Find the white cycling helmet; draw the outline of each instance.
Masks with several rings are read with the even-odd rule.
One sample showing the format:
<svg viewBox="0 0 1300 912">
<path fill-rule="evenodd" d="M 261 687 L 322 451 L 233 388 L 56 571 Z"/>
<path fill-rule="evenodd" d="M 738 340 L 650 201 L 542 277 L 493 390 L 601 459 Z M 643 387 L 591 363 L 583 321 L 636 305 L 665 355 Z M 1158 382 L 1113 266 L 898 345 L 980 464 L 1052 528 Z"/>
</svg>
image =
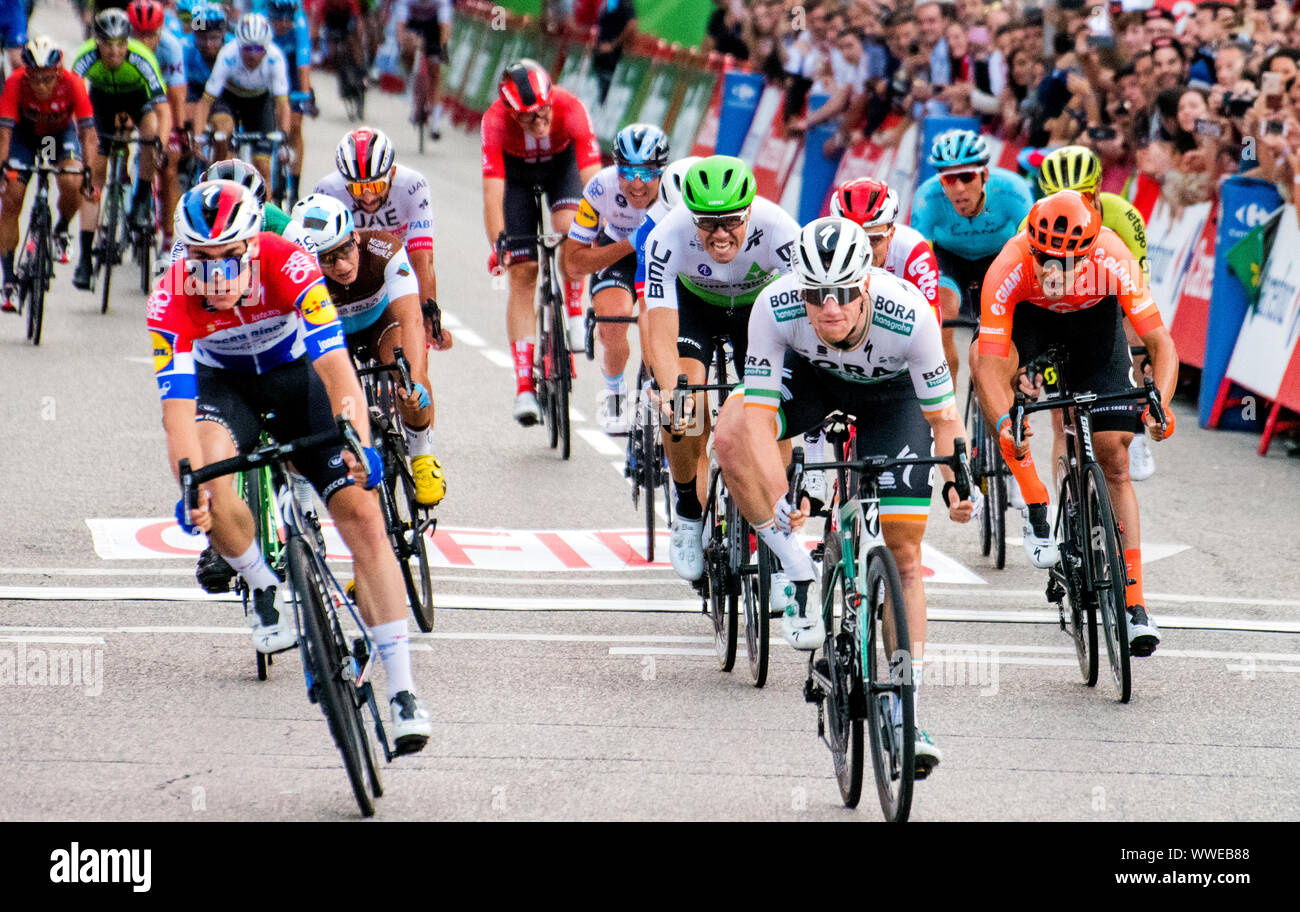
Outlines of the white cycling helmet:
<svg viewBox="0 0 1300 912">
<path fill-rule="evenodd" d="M 701 160 L 700 156 L 689 156 L 670 163 L 666 168 L 660 180 L 659 195 L 660 200 L 670 209 L 675 208 L 682 198 L 682 186 L 686 173 L 692 165 Z"/>
<path fill-rule="evenodd" d="M 871 244 L 864 230 L 850 220 L 841 217 L 831 216 L 814 220 L 800 230 L 793 269 L 796 287 L 851 287 L 860 283 L 866 276 L 872 264 Z"/>
<path fill-rule="evenodd" d="M 250 12 L 245 14 L 240 20 L 236 29 L 236 37 L 240 47 L 255 46 L 267 47 L 273 40 L 273 30 L 269 21 L 263 14 Z"/>
<path fill-rule="evenodd" d="M 29 69 L 35 69 L 60 66 L 64 55 L 59 47 L 50 37 L 43 35 L 31 37 L 26 43 L 21 53 L 22 64 Z"/>
<path fill-rule="evenodd" d="M 261 232 L 262 222 L 261 206 L 249 188 L 230 180 L 213 180 L 198 183 L 181 198 L 175 211 L 173 227 L 175 239 L 189 246 L 223 245 L 253 238 Z"/>
<path fill-rule="evenodd" d="M 336 166 L 346 180 L 354 182 L 367 182 L 387 177 L 395 162 L 395 147 L 383 131 L 368 127 L 362 127 L 349 132 L 340 142 L 336 151 Z"/>
<path fill-rule="evenodd" d="M 314 193 L 296 202 L 291 214 L 292 220 L 303 228 L 305 245 L 312 252 L 318 254 L 345 242 L 355 230 L 354 220 L 350 208 L 334 197 L 319 193 Z"/>
</svg>

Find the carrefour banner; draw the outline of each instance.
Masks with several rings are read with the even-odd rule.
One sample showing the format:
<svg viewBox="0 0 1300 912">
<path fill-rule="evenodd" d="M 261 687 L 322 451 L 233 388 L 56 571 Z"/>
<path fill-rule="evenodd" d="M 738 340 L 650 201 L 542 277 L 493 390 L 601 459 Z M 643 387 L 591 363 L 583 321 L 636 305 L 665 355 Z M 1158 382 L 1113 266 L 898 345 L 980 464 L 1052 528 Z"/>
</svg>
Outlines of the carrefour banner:
<svg viewBox="0 0 1300 912">
<path fill-rule="evenodd" d="M 732 70 L 724 75 L 723 98 L 718 127 L 718 135 L 715 154 L 738 156 L 754 119 L 757 107 L 763 92 L 764 77 L 760 74 Z"/>
<path fill-rule="evenodd" d="M 1295 206 L 1287 205 L 1281 214 L 1273 247 L 1277 254 L 1269 257 L 1262 281 L 1257 305 L 1249 308 L 1244 318 L 1227 371 L 1230 380 L 1271 400 L 1278 400 L 1283 378 L 1294 354 L 1300 329 L 1300 260 L 1294 253 L 1300 249 L 1300 227 Z M 1289 408 L 1296 408 L 1300 403 L 1283 401 Z"/>
<path fill-rule="evenodd" d="M 826 158 L 822 151 L 826 142 L 837 132 L 837 126 L 833 123 L 822 122 L 810 128 L 806 134 L 798 222 L 806 224 L 819 216 L 825 199 L 833 184 L 839 160 Z M 808 101 L 808 111 L 812 113 L 827 103 L 830 97 L 827 93 L 817 92 L 810 95 Z"/>
<path fill-rule="evenodd" d="M 1219 221 L 1215 243 L 1214 293 L 1211 301 L 1206 335 L 1204 363 L 1198 401 L 1199 422 L 1202 427 L 1218 426 L 1244 428 L 1253 426 L 1215 408 L 1227 398 L 1226 391 L 1221 389 L 1249 303 L 1248 291 L 1229 269 L 1228 252 L 1255 227 L 1264 223 L 1283 201 L 1271 182 L 1234 175 L 1223 182 L 1220 194 Z"/>
<path fill-rule="evenodd" d="M 917 154 L 918 167 L 915 182 L 918 186 L 937 172 L 928 162 L 930 150 L 936 137 L 943 132 L 954 129 L 966 129 L 978 132 L 980 128 L 980 120 L 974 117 L 932 116 L 924 118 L 921 138 L 921 144 Z"/>
</svg>

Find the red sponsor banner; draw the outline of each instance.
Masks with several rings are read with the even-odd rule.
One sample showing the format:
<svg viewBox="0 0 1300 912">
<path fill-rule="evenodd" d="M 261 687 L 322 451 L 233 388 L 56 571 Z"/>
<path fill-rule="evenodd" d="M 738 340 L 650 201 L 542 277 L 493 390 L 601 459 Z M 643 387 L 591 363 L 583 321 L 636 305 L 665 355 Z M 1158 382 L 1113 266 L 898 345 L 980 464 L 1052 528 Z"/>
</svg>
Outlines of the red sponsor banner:
<svg viewBox="0 0 1300 912">
<path fill-rule="evenodd" d="M 825 216 L 829 214 L 829 202 L 835 188 L 847 181 L 859 178 L 869 178 L 884 181 L 888 180 L 895 156 L 897 151 L 896 147 L 885 148 L 865 139 L 856 143 L 845 151 L 835 175 L 831 188 L 822 204 L 820 215 Z"/>
<path fill-rule="evenodd" d="M 1211 208 L 1209 217 L 1196 243 L 1177 305 L 1170 322 L 1170 331 L 1175 343 L 1180 362 L 1200 368 L 1204 366 L 1205 344 L 1214 271 L 1214 254 L 1218 207 L 1215 203 Z"/>
</svg>

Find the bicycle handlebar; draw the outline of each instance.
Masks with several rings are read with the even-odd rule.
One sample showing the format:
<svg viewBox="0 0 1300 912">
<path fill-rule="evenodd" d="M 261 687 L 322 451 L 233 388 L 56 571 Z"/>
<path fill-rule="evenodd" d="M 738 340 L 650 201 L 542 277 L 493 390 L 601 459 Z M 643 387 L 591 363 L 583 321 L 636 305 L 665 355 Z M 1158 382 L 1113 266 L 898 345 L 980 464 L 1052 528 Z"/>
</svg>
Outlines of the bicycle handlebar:
<svg viewBox="0 0 1300 912">
<path fill-rule="evenodd" d="M 411 380 L 409 363 L 401 347 L 395 347 L 393 353 L 393 362 L 385 364 L 374 364 L 356 370 L 358 377 L 391 371 L 395 371 L 399 374 L 403 391 L 409 396 L 413 391 L 413 385 Z"/>
<path fill-rule="evenodd" d="M 197 509 L 199 485 L 219 477 L 289 460 L 296 453 L 314 448 L 342 443 L 349 449 L 360 464 L 367 464 L 360 439 L 349 420 L 341 415 L 335 417 L 336 426 L 330 430 L 298 439 L 285 444 L 271 442 L 248 453 L 212 463 L 194 470 L 188 457 L 178 463 L 182 498 L 189 509 Z"/>
<path fill-rule="evenodd" d="M 844 469 L 869 477 L 874 477 L 894 469 L 918 466 L 948 466 L 954 473 L 954 485 L 959 495 L 959 500 L 969 500 L 971 492 L 971 476 L 965 438 L 955 438 L 953 455 L 946 457 L 901 458 L 882 456 L 873 456 L 860 459 L 806 463 L 803 447 L 794 447 L 792 454 L 791 483 L 789 495 L 792 499 L 797 496 L 803 473 L 810 470 Z"/>
<path fill-rule="evenodd" d="M 84 176 L 90 173 L 90 169 L 85 167 L 73 167 L 48 165 L 38 161 L 29 166 L 11 158 L 3 167 L 7 170 L 28 174 L 43 173 L 77 175 Z"/>
<path fill-rule="evenodd" d="M 586 312 L 585 321 L 585 353 L 588 360 L 594 360 L 595 351 L 594 344 L 594 335 L 596 324 L 600 323 L 623 324 L 633 324 L 638 323 L 637 315 L 627 316 L 597 316 L 593 307 L 589 307 Z"/>
<path fill-rule="evenodd" d="M 1014 445 L 1018 448 L 1023 444 L 1025 417 L 1035 412 L 1081 406 L 1090 407 L 1097 404 L 1127 401 L 1147 404 L 1153 416 L 1163 429 L 1167 427 L 1167 418 L 1163 408 L 1159 391 L 1151 378 L 1145 377 L 1142 389 L 1135 388 L 1121 392 L 1102 394 L 1092 393 L 1053 395 L 1040 402 L 1030 402 L 1023 391 L 1017 390 L 1012 408 L 1008 414 L 1011 422 Z M 1059 383 L 1059 373 L 1069 357 L 1062 349 L 1053 347 L 1026 364 L 1026 376 L 1032 381 L 1041 372 L 1050 384 Z M 1129 352 L 1136 355 L 1139 349 L 1145 355 L 1146 347 L 1132 347 Z M 1058 379 L 1049 378 L 1048 371 L 1058 372 Z"/>
</svg>

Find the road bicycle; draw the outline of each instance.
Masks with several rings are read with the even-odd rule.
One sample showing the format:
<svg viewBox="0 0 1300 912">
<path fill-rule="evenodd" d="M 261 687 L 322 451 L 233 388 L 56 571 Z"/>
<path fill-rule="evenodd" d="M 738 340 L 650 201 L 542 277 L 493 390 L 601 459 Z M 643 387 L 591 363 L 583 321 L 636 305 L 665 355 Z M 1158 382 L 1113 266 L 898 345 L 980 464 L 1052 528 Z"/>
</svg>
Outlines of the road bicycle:
<svg viewBox="0 0 1300 912">
<path fill-rule="evenodd" d="M 326 28 L 326 57 L 336 74 L 339 96 L 343 102 L 347 118 L 350 122 L 359 124 L 365 120 L 366 75 L 364 66 L 358 58 L 365 59 L 364 37 L 359 34 L 354 42 L 351 34 L 345 34 Z M 360 29 L 365 27 L 363 23 L 352 23 L 352 27 Z"/>
<path fill-rule="evenodd" d="M 343 444 L 364 464 L 361 443 L 351 425 L 341 415 L 331 430 L 283 444 L 271 440 L 251 452 L 193 469 L 188 459 L 180 460 L 181 499 L 192 508 L 197 507 L 200 484 L 231 473 L 268 469 L 271 479 L 271 500 L 275 505 L 276 535 L 282 542 L 292 602 L 309 701 L 321 706 L 333 738 L 340 751 L 356 802 L 363 816 L 374 815 L 374 799 L 384 794 L 378 761 L 365 727 L 367 712 L 387 762 L 398 754 L 389 746 L 370 680 L 374 667 L 374 645 L 354 605 L 328 567 L 319 528 L 295 494 L 288 464 L 296 453 L 317 447 Z M 339 611 L 344 608 L 362 634 L 350 644 L 345 636 Z"/>
<path fill-rule="evenodd" d="M 896 458 L 878 456 L 851 458 L 850 418 L 838 413 L 827 420 L 826 437 L 842 458 L 828 462 L 805 462 L 803 448 L 793 448 L 790 495 L 800 490 L 805 471 L 835 471 L 829 514 L 822 540 L 812 555 L 822 565 L 821 608 L 827 636 L 822 648 L 809 653 L 804 699 L 818 706 L 818 734 L 830 748 L 838 785 L 845 807 L 856 808 L 861 796 L 866 743 L 870 743 L 872 764 L 880 805 L 887 821 L 904 822 L 909 817 L 916 774 L 914 688 L 906 607 L 898 568 L 882 534 L 879 510 L 879 475 L 897 470 L 946 465 L 952 469 L 959 498 L 970 499 L 970 474 L 965 441 L 956 439 L 952 457 Z"/>
<path fill-rule="evenodd" d="M 408 394 L 413 392 L 409 364 L 401 347 L 396 347 L 390 363 L 363 363 L 356 366 L 365 391 L 371 425 L 371 438 L 384 459 L 384 482 L 379 487 L 380 504 L 389 538 L 400 567 L 412 612 L 421 632 L 431 632 L 435 620 L 428 538 L 436 528 L 436 519 L 416 500 L 415 485 L 410 466 L 410 457 L 397 404 L 398 380 L 394 378 L 394 371 L 398 375 L 402 389 Z"/>
<path fill-rule="evenodd" d="M 534 205 L 537 217 L 534 235 L 507 236 L 504 231 L 497 237 L 497 263 L 506 264 L 506 247 L 516 244 L 537 244 L 540 256 L 536 314 L 537 329 L 533 371 L 536 394 L 543 421 L 549 429 L 549 444 L 552 449 L 559 447 L 561 458 L 568 461 L 571 453 L 570 399 L 573 385 L 574 371 L 567 338 L 564 286 L 558 268 L 558 249 L 566 235 L 545 231 L 543 197 L 546 189 L 541 185 L 533 185 Z"/>
<path fill-rule="evenodd" d="M 125 251 L 130 250 L 139 267 L 141 292 L 148 294 L 152 291 L 152 266 L 157 204 L 153 204 L 148 225 L 142 226 L 131 224 L 130 192 L 133 185 L 130 146 L 145 143 L 153 144 L 159 152 L 162 146 L 156 140 L 146 141 L 135 135 L 121 131 L 127 128 L 129 122 L 120 114 L 115 127 L 120 131 L 107 137 L 108 146 L 106 183 L 101 196 L 97 233 L 93 249 L 95 268 L 93 286 L 100 283 L 101 313 L 108 311 L 113 267 L 121 265 Z"/>
<path fill-rule="evenodd" d="M 1056 481 L 1059 486 L 1058 509 L 1054 531 L 1061 560 L 1049 572 L 1046 599 L 1058 607 L 1061 629 L 1072 637 L 1085 684 L 1095 686 L 1099 677 L 1098 616 L 1105 641 L 1111 675 L 1120 703 L 1130 702 L 1132 685 L 1126 590 L 1128 579 L 1119 524 L 1116 519 L 1103 470 L 1096 459 L 1092 436 L 1092 410 L 1101 404 L 1127 402 L 1148 405 L 1153 417 L 1164 427 L 1166 420 L 1159 393 L 1151 378 L 1145 378 L 1143 387 L 1110 394 L 1068 392 L 1062 371 L 1069 358 L 1064 349 L 1053 347 L 1030 363 L 1027 369 L 1031 383 L 1041 373 L 1046 398 L 1032 403 L 1022 390 L 1017 392 L 1009 415 L 1016 447 L 1022 444 L 1025 417 L 1035 412 L 1064 409 L 1066 453 L 1057 467 Z"/>
<path fill-rule="evenodd" d="M 35 177 L 37 190 L 30 209 L 27 233 L 19 247 L 15 263 L 15 278 L 19 291 L 19 309 L 26 312 L 26 336 L 35 346 L 40 344 L 43 325 L 44 303 L 54 273 L 53 224 L 49 201 L 49 175 L 73 174 L 83 176 L 83 193 L 89 185 L 89 171 L 83 167 L 61 167 L 50 165 L 47 161 L 37 160 L 30 166 L 11 159 L 6 166 L 7 170 Z"/>
<path fill-rule="evenodd" d="M 992 554 L 996 569 L 1004 569 L 1006 561 L 1006 513 L 1009 501 L 1010 472 L 1002 455 L 997 437 L 990 429 L 985 419 L 972 381 L 969 388 L 966 406 L 965 425 L 970 436 L 971 446 L 970 459 L 973 485 L 983 494 L 983 507 L 980 518 L 980 535 L 981 553 L 985 556 Z"/>
</svg>

